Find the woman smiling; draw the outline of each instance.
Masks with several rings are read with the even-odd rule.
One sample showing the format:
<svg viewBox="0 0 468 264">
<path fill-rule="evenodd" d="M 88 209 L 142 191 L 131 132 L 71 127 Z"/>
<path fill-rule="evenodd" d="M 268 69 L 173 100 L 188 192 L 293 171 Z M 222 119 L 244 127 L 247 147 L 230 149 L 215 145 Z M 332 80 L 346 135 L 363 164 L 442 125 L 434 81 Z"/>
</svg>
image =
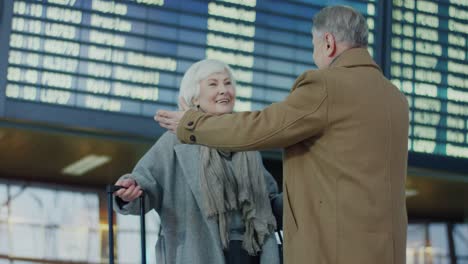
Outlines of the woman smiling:
<svg viewBox="0 0 468 264">
<path fill-rule="evenodd" d="M 154 209 L 161 217 L 161 233 L 156 247 L 157 263 L 205 263 L 279 264 L 280 260 L 274 232 L 276 228 L 276 221 L 272 213 L 272 203 L 275 207 L 282 208 L 282 199 L 277 199 L 278 195 L 276 182 L 263 166 L 260 154 L 256 151 L 242 152 L 226 152 L 203 146 L 182 144 L 173 133 L 166 132 L 137 164 L 132 173 L 122 176 L 115 184 L 127 187 L 116 192 L 116 210 L 123 214 L 138 214 L 138 204 L 135 200 L 144 190 L 147 207 L 146 211 Z M 229 66 L 217 60 L 202 60 L 192 65 L 186 72 L 181 82 L 180 93 L 183 103 L 194 109 L 215 115 L 232 113 L 235 106 L 236 84 Z"/>
</svg>

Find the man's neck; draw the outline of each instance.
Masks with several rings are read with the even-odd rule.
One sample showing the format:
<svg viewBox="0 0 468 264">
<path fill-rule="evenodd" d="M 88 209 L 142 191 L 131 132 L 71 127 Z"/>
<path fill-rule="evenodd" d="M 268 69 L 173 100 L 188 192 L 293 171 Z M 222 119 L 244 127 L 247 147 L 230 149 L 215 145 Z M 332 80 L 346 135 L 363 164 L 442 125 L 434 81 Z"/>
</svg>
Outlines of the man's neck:
<svg viewBox="0 0 468 264">
<path fill-rule="evenodd" d="M 337 59 L 339 57 L 346 51 L 353 48 L 351 45 L 345 44 L 338 44 L 337 46 L 337 50 L 334 57 L 331 60 L 327 67 L 330 67 Z"/>
</svg>

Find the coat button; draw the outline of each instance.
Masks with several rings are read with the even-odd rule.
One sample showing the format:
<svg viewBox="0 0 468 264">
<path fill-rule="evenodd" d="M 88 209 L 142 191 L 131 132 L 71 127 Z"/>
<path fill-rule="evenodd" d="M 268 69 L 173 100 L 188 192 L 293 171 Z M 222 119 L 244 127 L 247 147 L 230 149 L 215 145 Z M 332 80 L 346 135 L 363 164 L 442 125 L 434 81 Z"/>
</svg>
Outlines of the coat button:
<svg viewBox="0 0 468 264">
<path fill-rule="evenodd" d="M 191 121 L 187 123 L 188 126 L 192 126 L 194 123 L 195 122 Z"/>
<path fill-rule="evenodd" d="M 189 139 L 193 142 L 196 142 L 196 137 L 194 135 L 190 135 Z"/>
</svg>

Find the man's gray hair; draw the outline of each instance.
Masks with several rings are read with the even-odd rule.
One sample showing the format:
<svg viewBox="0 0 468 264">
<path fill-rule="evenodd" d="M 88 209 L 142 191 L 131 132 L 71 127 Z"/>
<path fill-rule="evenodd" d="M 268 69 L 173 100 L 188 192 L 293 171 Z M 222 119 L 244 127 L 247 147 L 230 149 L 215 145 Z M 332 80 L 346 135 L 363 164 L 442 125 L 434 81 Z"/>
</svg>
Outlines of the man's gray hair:
<svg viewBox="0 0 468 264">
<path fill-rule="evenodd" d="M 336 42 L 345 43 L 354 47 L 367 47 L 368 43 L 368 29 L 366 20 L 364 16 L 353 8 L 346 6 L 331 6 L 323 9 L 314 16 L 312 31 L 316 34 L 320 35 L 326 32 L 333 34 Z"/>
<path fill-rule="evenodd" d="M 217 60 L 211 59 L 206 59 L 197 62 L 190 66 L 183 76 L 180 86 L 179 96 L 183 98 L 189 107 L 194 107 L 192 100 L 198 97 L 200 92 L 200 81 L 204 80 L 210 75 L 214 73 L 226 71 L 229 75 L 233 86 L 235 89 L 236 85 L 235 80 L 231 68 L 225 63 Z M 182 110 L 180 103 L 179 105 L 179 109 Z"/>
</svg>

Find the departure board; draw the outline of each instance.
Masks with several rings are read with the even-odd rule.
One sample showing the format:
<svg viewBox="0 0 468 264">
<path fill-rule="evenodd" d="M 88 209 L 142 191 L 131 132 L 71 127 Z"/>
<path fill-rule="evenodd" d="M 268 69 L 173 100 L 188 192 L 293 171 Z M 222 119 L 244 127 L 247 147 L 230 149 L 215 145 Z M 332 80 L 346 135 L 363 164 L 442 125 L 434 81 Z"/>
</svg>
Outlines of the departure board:
<svg viewBox="0 0 468 264">
<path fill-rule="evenodd" d="M 393 0 L 391 16 L 392 21 L 391 25 L 390 68 L 390 78 L 407 96 L 411 109 L 411 120 L 409 148 L 412 152 L 433 154 L 461 158 L 468 158 L 468 47 L 468 1 L 464 0 Z"/>
<path fill-rule="evenodd" d="M 467 62 L 468 2 L 464 0 L 393 0 L 389 1 L 369 0 L 334 0 L 324 1 L 302 0 L 148 0 L 110 1 L 106 0 L 2 0 L 1 5 L 0 57 L 8 58 L 0 62 L 0 117 L 38 121 L 81 128 L 97 128 L 152 137 L 158 136 L 162 131 L 151 119 L 157 109 L 176 109 L 178 89 L 183 74 L 192 63 L 205 58 L 214 58 L 226 62 L 233 68 L 237 83 L 237 96 L 236 111 L 259 110 L 286 97 L 295 79 L 305 70 L 313 69 L 311 30 L 313 16 L 325 6 L 340 4 L 352 6 L 365 15 L 369 28 L 369 51 L 385 73 L 407 96 L 411 109 L 409 139 L 410 153 L 439 157 L 468 158 L 468 67 Z"/>
<path fill-rule="evenodd" d="M 7 102 L 31 102 L 56 106 L 60 109 L 83 109 L 142 117 L 150 119 L 159 108 L 176 109 L 179 83 L 183 74 L 192 63 L 205 58 L 215 58 L 228 63 L 233 69 L 237 84 L 237 111 L 261 109 L 270 104 L 286 97 L 295 79 L 304 71 L 313 68 L 311 30 L 313 15 L 326 5 L 343 3 L 354 7 L 366 15 L 370 28 L 370 51 L 374 52 L 376 5 L 374 1 L 329 1 L 223 0 L 214 1 L 172 0 L 135 0 L 131 1 L 75 0 L 4 0 L 6 6 L 11 5 L 5 12 L 11 11 L 11 23 L 2 23 L 9 26 L 9 40 L 0 46 L 8 51 L 8 64 L 6 72 L 5 93 Z"/>
</svg>

